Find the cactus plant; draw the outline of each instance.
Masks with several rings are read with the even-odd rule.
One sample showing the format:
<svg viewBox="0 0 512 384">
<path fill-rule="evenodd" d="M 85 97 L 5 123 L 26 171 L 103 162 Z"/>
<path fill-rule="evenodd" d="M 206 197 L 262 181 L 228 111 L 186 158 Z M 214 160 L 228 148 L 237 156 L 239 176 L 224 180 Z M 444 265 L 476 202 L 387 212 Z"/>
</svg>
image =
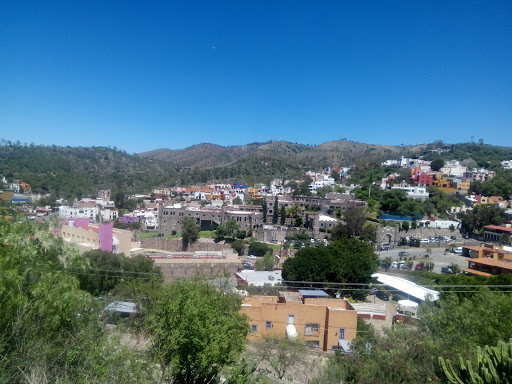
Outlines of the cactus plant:
<svg viewBox="0 0 512 384">
<path fill-rule="evenodd" d="M 485 348 L 477 347 L 477 351 L 476 368 L 473 368 L 471 361 L 465 361 L 460 356 L 459 371 L 457 375 L 450 361 L 439 357 L 438 361 L 447 381 L 451 384 L 508 384 L 512 383 L 512 338 L 508 343 L 500 341 L 496 347 L 485 346 Z"/>
</svg>

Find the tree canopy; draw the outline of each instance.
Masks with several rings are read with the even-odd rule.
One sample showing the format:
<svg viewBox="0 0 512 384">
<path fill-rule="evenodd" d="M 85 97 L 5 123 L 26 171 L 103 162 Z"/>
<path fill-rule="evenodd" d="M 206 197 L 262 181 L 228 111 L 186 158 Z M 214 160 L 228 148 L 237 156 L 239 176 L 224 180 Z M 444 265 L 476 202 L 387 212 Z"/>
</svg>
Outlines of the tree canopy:
<svg viewBox="0 0 512 384">
<path fill-rule="evenodd" d="M 238 295 L 220 291 L 216 287 L 195 281 L 183 281 L 170 284 L 164 287 L 159 295 L 155 304 L 148 311 L 148 323 L 151 341 L 156 359 L 161 363 L 170 367 L 174 382 L 181 383 L 210 383 L 226 365 L 233 363 L 245 346 L 245 337 L 248 332 L 248 325 L 245 317 L 239 314 L 241 301 Z"/>
<path fill-rule="evenodd" d="M 369 283 L 371 280 L 371 276 L 376 270 L 378 266 L 378 258 L 370 244 L 351 238 L 330 242 L 332 243 L 327 246 L 314 247 L 301 249 L 294 258 L 286 260 L 283 266 L 282 274 L 285 281 L 295 281 L 345 283 Z M 354 286 L 352 287 L 347 287 L 348 293 L 355 297 L 360 298 L 364 297 L 367 291 Z M 308 285 L 314 285 L 309 282 Z"/>
</svg>

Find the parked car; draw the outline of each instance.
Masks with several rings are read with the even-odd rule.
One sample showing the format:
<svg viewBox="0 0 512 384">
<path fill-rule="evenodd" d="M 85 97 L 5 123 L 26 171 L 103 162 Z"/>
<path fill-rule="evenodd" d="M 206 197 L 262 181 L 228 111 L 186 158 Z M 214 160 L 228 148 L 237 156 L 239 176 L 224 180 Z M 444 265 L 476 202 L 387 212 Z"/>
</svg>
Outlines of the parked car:
<svg viewBox="0 0 512 384">
<path fill-rule="evenodd" d="M 452 240 L 456 240 L 456 236 L 450 236 L 451 241 Z"/>
<path fill-rule="evenodd" d="M 393 261 L 391 265 L 391 268 L 395 269 L 398 268 L 398 263 L 397 261 Z"/>
<path fill-rule="evenodd" d="M 424 263 L 419 263 L 415 266 L 415 270 L 418 271 L 422 271 L 424 269 L 423 264 Z"/>
<path fill-rule="evenodd" d="M 446 267 L 442 267 L 441 269 L 441 273 L 448 274 L 453 274 L 453 271 L 451 267 L 447 266 Z"/>
<path fill-rule="evenodd" d="M 454 252 L 454 253 L 458 254 L 462 254 L 463 252 L 463 247 L 457 247 Z"/>
<path fill-rule="evenodd" d="M 254 255 L 250 255 L 249 254 L 248 259 L 252 259 L 255 260 L 258 258 Z"/>
<path fill-rule="evenodd" d="M 385 293 L 382 291 L 378 290 L 376 294 L 376 297 L 384 301 L 389 301 L 389 296 Z"/>
<path fill-rule="evenodd" d="M 397 254 L 401 257 L 409 256 L 409 253 L 404 251 L 402 251 Z"/>
<path fill-rule="evenodd" d="M 428 243 L 431 241 L 428 239 L 421 239 L 420 242 L 422 244 Z"/>
</svg>

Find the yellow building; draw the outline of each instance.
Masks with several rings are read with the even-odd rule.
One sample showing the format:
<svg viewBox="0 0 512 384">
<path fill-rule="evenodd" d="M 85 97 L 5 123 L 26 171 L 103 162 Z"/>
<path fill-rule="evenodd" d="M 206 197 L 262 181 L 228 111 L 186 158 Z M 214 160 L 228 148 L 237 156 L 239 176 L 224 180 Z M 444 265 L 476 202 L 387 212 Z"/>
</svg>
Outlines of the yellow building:
<svg viewBox="0 0 512 384">
<path fill-rule="evenodd" d="M 259 199 L 263 197 L 260 194 L 258 189 L 257 188 L 249 187 L 248 192 L 251 197 L 251 198 L 255 199 Z"/>
<path fill-rule="evenodd" d="M 357 313 L 347 300 L 340 299 L 308 297 L 310 292 L 319 292 L 317 291 L 302 291 L 300 292 L 280 292 L 280 297 L 270 296 L 258 296 L 246 297 L 242 304 L 241 313 L 247 315 L 250 327 L 249 339 L 261 339 L 261 337 L 297 337 L 303 340 L 309 345 L 324 351 L 343 350 L 348 350 L 351 341 L 356 337 L 357 323 Z"/>
<path fill-rule="evenodd" d="M 452 186 L 454 188 L 458 191 L 469 191 L 470 187 L 470 179 L 458 179 L 453 181 Z"/>
<path fill-rule="evenodd" d="M 130 253 L 132 246 L 130 231 L 113 228 L 110 229 L 111 244 L 110 249 L 102 249 L 100 242 L 101 237 L 100 230 L 100 225 L 94 224 L 75 225 L 75 224 L 72 220 L 67 224 L 63 224 L 60 230 L 60 236 L 67 242 L 75 244 L 80 252 L 86 252 L 92 250 L 99 249 L 111 251 L 115 253 L 123 253 L 126 257 L 130 257 Z"/>
</svg>

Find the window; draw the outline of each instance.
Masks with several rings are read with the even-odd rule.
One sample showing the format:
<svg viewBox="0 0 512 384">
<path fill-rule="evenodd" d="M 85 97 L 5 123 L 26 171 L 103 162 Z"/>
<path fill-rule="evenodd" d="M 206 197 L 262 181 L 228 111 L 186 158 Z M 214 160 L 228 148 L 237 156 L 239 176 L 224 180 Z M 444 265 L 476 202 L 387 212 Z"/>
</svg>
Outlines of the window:
<svg viewBox="0 0 512 384">
<path fill-rule="evenodd" d="M 306 323 L 305 326 L 305 336 L 318 335 L 319 333 L 320 328 L 320 324 L 318 323 Z"/>
<path fill-rule="evenodd" d="M 251 327 L 251 333 L 257 333 L 258 329 L 258 325 L 254 324 L 252 324 Z"/>
<path fill-rule="evenodd" d="M 265 324 L 265 329 L 269 330 L 272 329 L 272 321 L 266 321 Z"/>
<path fill-rule="evenodd" d="M 320 341 L 318 340 L 309 340 L 311 341 L 307 341 L 307 346 L 311 348 L 314 348 L 319 349 L 320 345 Z"/>
<path fill-rule="evenodd" d="M 338 339 L 341 340 L 345 339 L 345 328 L 339 328 Z"/>
</svg>

